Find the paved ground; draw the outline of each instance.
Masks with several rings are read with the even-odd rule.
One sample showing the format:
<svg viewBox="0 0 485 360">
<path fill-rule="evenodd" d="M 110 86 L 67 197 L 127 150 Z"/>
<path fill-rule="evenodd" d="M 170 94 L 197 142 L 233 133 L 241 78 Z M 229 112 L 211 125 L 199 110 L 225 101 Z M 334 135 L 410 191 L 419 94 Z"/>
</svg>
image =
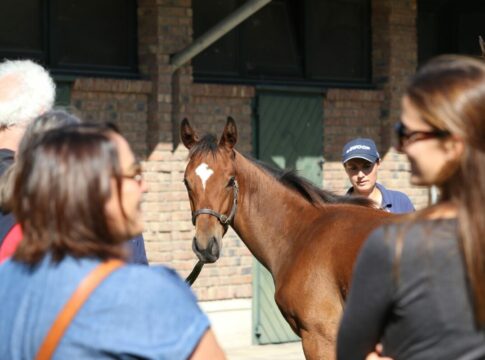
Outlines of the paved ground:
<svg viewBox="0 0 485 360">
<path fill-rule="evenodd" d="M 240 299 L 238 300 L 219 301 L 203 302 L 199 303 L 201 307 L 210 318 L 213 329 L 220 344 L 224 349 L 229 360 L 305 360 L 300 342 L 287 343 L 283 344 L 259 345 L 253 345 L 251 335 L 252 322 L 251 307 L 251 299 Z"/>
<path fill-rule="evenodd" d="M 229 360 L 264 360 L 305 360 L 300 342 L 295 342 L 291 343 L 270 345 L 258 345 L 239 348 L 227 349 L 226 354 Z"/>
</svg>

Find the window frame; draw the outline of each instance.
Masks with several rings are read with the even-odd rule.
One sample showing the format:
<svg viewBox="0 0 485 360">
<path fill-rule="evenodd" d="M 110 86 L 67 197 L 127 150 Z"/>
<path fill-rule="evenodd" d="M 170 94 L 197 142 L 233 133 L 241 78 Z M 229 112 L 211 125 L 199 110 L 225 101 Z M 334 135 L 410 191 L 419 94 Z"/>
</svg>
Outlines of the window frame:
<svg viewBox="0 0 485 360">
<path fill-rule="evenodd" d="M 212 83 L 235 84 L 252 85 L 259 84 L 280 86 L 281 85 L 312 87 L 329 87 L 356 88 L 374 88 L 372 73 L 372 48 L 371 13 L 371 0 L 364 0 L 366 21 L 364 21 L 362 34 L 365 50 L 363 57 L 363 61 L 365 61 L 364 72 L 360 77 L 351 78 L 351 77 L 335 79 L 336 78 L 310 78 L 307 73 L 306 62 L 305 57 L 309 56 L 308 35 L 306 12 L 309 11 L 307 7 L 303 7 L 303 3 L 308 3 L 300 0 L 301 5 L 300 14 L 304 18 L 299 31 L 302 39 L 298 39 L 298 33 L 295 37 L 298 41 L 302 42 L 299 54 L 300 58 L 302 76 L 299 77 L 267 75 L 269 76 L 252 76 L 247 74 L 242 68 L 241 64 L 245 60 L 245 48 L 241 34 L 244 23 L 231 31 L 235 33 L 237 51 L 240 55 L 239 64 L 235 67 L 237 75 L 229 76 L 222 74 L 212 73 L 197 68 L 197 62 L 192 61 L 194 83 Z M 194 34 L 194 42 L 201 34 Z M 193 11 L 195 23 L 197 13 Z M 297 50 L 300 44 L 295 44 Z M 239 3 L 234 10 L 242 4 Z"/>
<path fill-rule="evenodd" d="M 128 17 L 130 38 L 125 40 L 125 44 L 128 48 L 126 52 L 128 55 L 126 61 L 126 65 L 121 66 L 115 65 L 101 65 L 82 63 L 68 63 L 62 64 L 60 57 L 59 33 L 51 19 L 56 17 L 56 0 L 38 0 L 40 9 L 38 15 L 40 19 L 41 33 L 41 51 L 21 51 L 8 49 L 0 44 L 0 56 L 4 58 L 15 59 L 29 58 L 40 63 L 50 70 L 53 75 L 60 76 L 80 76 L 103 77 L 132 79 L 136 79 L 140 78 L 138 67 L 138 47 L 137 0 L 126 0 L 126 9 L 127 13 L 132 15 Z M 88 23 L 89 19 L 85 21 Z"/>
</svg>

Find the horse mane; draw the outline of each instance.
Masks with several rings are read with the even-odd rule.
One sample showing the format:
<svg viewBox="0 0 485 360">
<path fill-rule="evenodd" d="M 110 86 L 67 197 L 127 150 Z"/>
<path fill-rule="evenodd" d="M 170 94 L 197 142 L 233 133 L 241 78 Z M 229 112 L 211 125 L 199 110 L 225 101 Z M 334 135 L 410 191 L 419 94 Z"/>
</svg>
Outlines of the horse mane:
<svg viewBox="0 0 485 360">
<path fill-rule="evenodd" d="M 326 204 L 350 204 L 368 207 L 374 207 L 374 203 L 367 198 L 351 196 L 340 196 L 330 191 L 321 189 L 297 174 L 296 170 L 283 170 L 277 169 L 259 160 L 243 155 L 246 158 L 286 187 L 298 193 L 310 203 L 315 206 Z M 218 149 L 217 137 L 212 134 L 206 134 L 190 149 L 188 158 L 209 153 L 215 157 L 217 153 Z"/>
<path fill-rule="evenodd" d="M 349 196 L 341 196 L 327 190 L 322 189 L 316 186 L 308 180 L 297 174 L 297 171 L 293 170 L 281 170 L 273 167 L 264 162 L 245 156 L 249 160 L 272 176 L 278 181 L 288 188 L 296 192 L 313 205 L 316 206 L 323 204 L 350 204 L 367 207 L 374 207 L 373 201 L 363 197 Z"/>
</svg>

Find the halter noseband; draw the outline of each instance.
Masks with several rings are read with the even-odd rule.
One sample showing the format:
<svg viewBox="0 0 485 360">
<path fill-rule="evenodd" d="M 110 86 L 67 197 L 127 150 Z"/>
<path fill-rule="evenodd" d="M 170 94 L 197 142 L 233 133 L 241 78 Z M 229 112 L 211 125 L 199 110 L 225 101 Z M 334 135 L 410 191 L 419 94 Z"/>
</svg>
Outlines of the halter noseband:
<svg viewBox="0 0 485 360">
<path fill-rule="evenodd" d="M 231 222 L 235 215 L 237 210 L 237 200 L 239 188 L 238 185 L 237 180 L 234 180 L 233 191 L 233 203 L 232 208 L 228 216 L 217 212 L 213 210 L 208 208 L 204 208 L 196 210 L 197 211 L 192 212 L 192 222 L 195 227 L 196 217 L 202 214 L 207 214 L 216 217 L 223 226 L 227 226 Z"/>
</svg>

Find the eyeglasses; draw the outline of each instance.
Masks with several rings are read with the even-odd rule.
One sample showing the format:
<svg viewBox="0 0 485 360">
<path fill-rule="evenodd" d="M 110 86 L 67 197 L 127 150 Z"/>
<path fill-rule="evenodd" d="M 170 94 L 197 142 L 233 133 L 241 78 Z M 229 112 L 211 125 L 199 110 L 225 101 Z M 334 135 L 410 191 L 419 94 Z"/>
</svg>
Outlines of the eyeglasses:
<svg viewBox="0 0 485 360">
<path fill-rule="evenodd" d="M 395 126 L 395 132 L 398 139 L 399 150 L 406 146 L 415 142 L 435 138 L 444 138 L 449 136 L 450 134 L 448 131 L 435 129 L 431 131 L 409 131 L 406 127 L 402 122 L 398 122 Z"/>
</svg>

